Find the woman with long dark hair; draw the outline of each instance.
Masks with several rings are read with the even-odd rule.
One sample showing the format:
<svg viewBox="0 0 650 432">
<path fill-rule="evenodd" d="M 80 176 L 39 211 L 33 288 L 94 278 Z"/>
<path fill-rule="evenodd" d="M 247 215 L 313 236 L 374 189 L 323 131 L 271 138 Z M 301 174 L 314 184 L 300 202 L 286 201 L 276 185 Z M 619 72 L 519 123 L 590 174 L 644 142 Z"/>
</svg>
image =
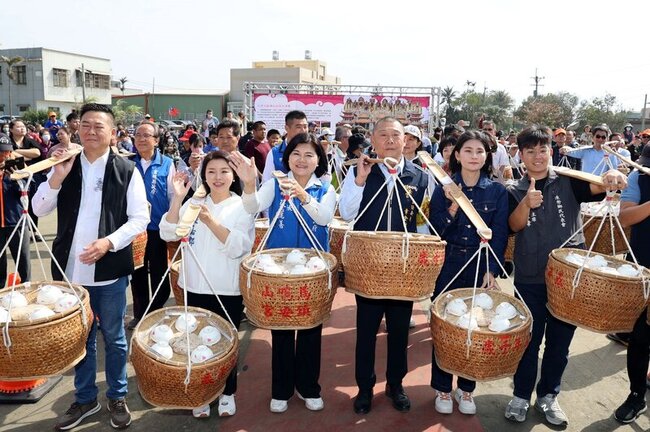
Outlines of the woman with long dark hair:
<svg viewBox="0 0 650 432">
<path fill-rule="evenodd" d="M 499 260 L 503 263 L 503 256 L 507 242 L 508 228 L 508 197 L 505 187 L 499 183 L 490 180 L 492 166 L 489 137 L 481 131 L 467 131 L 460 136 L 451 155 L 449 164 L 452 180 L 460 186 L 492 232 L 490 244 Z M 447 187 L 435 188 L 430 205 L 430 222 L 446 243 L 445 262 L 436 283 L 433 300 L 440 294 L 464 265 L 468 263 L 479 247 L 481 241 L 476 228 L 452 198 Z M 474 286 L 475 281 L 476 265 L 480 263 L 478 282 L 489 288 L 495 287 L 494 277 L 501 273 L 499 265 L 490 254 L 489 268 L 486 268 L 485 258 L 482 254 L 475 258 L 451 284 L 450 289 Z M 452 375 L 439 368 L 436 362 L 435 351 L 432 347 L 432 372 L 431 385 L 436 391 L 435 410 L 443 414 L 451 414 L 453 410 L 452 393 Z M 458 403 L 460 412 L 464 414 L 476 414 L 476 409 L 472 394 L 476 386 L 475 382 L 458 376 L 458 387 L 454 393 L 454 397 Z"/>
<path fill-rule="evenodd" d="M 186 280 L 179 276 L 178 285 L 187 290 L 188 305 L 210 310 L 227 319 L 220 303 L 199 270 L 199 263 L 210 279 L 223 306 L 237 328 L 239 328 L 243 307 L 243 300 L 239 287 L 239 267 L 242 260 L 251 250 L 254 237 L 254 217 L 245 211 L 242 203 L 240 182 L 236 174 L 229 164 L 229 155 L 221 151 L 214 151 L 204 157 L 201 167 L 201 179 L 208 194 L 189 235 L 189 245 L 199 259 L 198 263 L 189 253 L 185 254 L 179 274 L 185 274 Z M 166 241 L 175 241 L 181 239 L 176 234 L 176 228 L 182 214 L 190 203 L 182 204 L 183 200 L 190 188 L 190 183 L 184 173 L 177 173 L 173 180 L 174 194 L 169 211 L 163 216 L 159 225 L 161 238 Z M 235 367 L 229 376 L 223 393 L 219 398 L 219 416 L 233 416 L 236 411 L 234 395 L 237 388 L 237 371 Z M 207 405 L 193 410 L 194 417 L 209 417 L 211 407 Z"/>
</svg>

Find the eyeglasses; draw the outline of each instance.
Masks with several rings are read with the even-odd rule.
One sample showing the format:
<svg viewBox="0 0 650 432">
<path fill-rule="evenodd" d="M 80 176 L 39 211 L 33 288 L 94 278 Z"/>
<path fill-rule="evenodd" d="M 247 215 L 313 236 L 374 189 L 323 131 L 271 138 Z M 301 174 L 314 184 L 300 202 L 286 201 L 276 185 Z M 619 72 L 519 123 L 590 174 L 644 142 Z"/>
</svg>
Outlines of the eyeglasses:
<svg viewBox="0 0 650 432">
<path fill-rule="evenodd" d="M 594 138 L 597 139 L 603 139 L 603 140 L 607 138 L 607 136 L 605 135 L 594 135 Z"/>
<path fill-rule="evenodd" d="M 650 135 L 641 135 L 641 138 L 644 139 L 650 138 Z"/>
<path fill-rule="evenodd" d="M 144 134 L 136 133 L 135 136 L 135 138 L 140 138 L 147 139 L 155 136 L 151 134 Z"/>
</svg>

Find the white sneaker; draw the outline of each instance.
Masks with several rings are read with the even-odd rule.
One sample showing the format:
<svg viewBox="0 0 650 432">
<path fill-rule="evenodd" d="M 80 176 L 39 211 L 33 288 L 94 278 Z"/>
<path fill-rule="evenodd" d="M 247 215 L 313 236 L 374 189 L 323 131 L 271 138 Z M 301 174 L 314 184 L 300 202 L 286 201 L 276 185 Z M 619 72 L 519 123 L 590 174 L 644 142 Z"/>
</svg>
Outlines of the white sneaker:
<svg viewBox="0 0 650 432">
<path fill-rule="evenodd" d="M 236 412 L 236 407 L 234 395 L 221 395 L 219 398 L 218 412 L 220 417 L 233 416 Z"/>
<path fill-rule="evenodd" d="M 324 402 L 322 398 L 321 397 L 317 398 L 304 398 L 300 393 L 296 393 L 300 399 L 305 401 L 305 405 L 308 410 L 315 411 L 319 411 L 323 409 L 324 407 Z"/>
<path fill-rule="evenodd" d="M 409 327 L 410 329 L 415 328 L 416 324 L 415 320 L 412 318 L 410 318 L 409 325 Z"/>
<path fill-rule="evenodd" d="M 274 413 L 282 413 L 286 411 L 288 407 L 288 402 L 287 400 L 283 400 L 271 399 L 270 406 L 270 411 Z"/>
<path fill-rule="evenodd" d="M 435 401 L 435 408 L 438 413 L 445 414 L 451 414 L 453 411 L 453 404 L 450 393 L 441 392 L 436 390 L 437 395 Z"/>
<path fill-rule="evenodd" d="M 206 405 L 199 407 L 192 410 L 193 417 L 198 418 L 208 418 L 210 415 L 210 405 Z"/>
<path fill-rule="evenodd" d="M 530 404 L 528 400 L 521 398 L 515 396 L 508 404 L 505 411 L 505 418 L 517 422 L 524 422 L 526 419 L 527 412 L 530 406 Z"/>
<path fill-rule="evenodd" d="M 562 426 L 568 425 L 568 418 L 560 406 L 557 400 L 557 395 L 552 394 L 548 394 L 542 398 L 538 397 L 535 403 L 535 408 L 540 412 L 544 414 L 547 421 L 553 425 Z"/>
<path fill-rule="evenodd" d="M 476 406 L 473 399 L 472 393 L 463 391 L 458 387 L 454 393 L 454 397 L 459 406 L 459 411 L 464 414 L 468 415 L 472 415 L 476 414 Z"/>
</svg>

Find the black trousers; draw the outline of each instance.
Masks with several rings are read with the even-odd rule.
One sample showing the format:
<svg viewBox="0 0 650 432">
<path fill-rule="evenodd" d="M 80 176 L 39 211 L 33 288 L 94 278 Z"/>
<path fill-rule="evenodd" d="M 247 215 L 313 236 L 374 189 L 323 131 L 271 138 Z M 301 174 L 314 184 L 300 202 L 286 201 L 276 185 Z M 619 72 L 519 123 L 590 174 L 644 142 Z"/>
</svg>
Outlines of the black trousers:
<svg viewBox="0 0 650 432">
<path fill-rule="evenodd" d="M 387 356 L 386 379 L 388 384 L 392 386 L 400 386 L 407 372 L 407 351 L 409 332 L 409 324 L 413 306 L 413 301 L 382 299 L 371 299 L 356 295 L 357 311 L 357 336 L 355 354 L 355 378 L 360 391 L 371 391 L 377 381 L 374 368 L 375 362 L 376 337 L 382 317 L 386 315 L 387 334 Z"/>
<path fill-rule="evenodd" d="M 627 352 L 627 366 L 628 376 L 630 383 L 630 389 L 631 393 L 635 393 L 641 398 L 645 397 L 646 389 L 646 379 L 648 372 L 648 366 L 650 358 L 650 327 L 646 322 L 647 317 L 645 309 L 636 322 L 630 337 Z"/>
<path fill-rule="evenodd" d="M 321 389 L 319 383 L 321 355 L 321 345 L 322 325 L 310 329 L 300 330 L 272 330 L 272 399 L 287 400 L 291 398 L 295 389 L 305 398 L 319 398 Z"/>
<path fill-rule="evenodd" d="M 134 318 L 141 319 L 149 303 L 151 294 L 156 290 L 168 266 L 167 257 L 167 243 L 160 238 L 159 231 L 147 230 L 147 241 L 144 259 L 144 266 L 134 271 L 131 282 L 131 289 L 133 300 Z M 170 294 L 169 278 L 165 278 L 158 294 L 153 301 L 150 311 L 154 311 L 162 308 L 168 299 Z"/>
<path fill-rule="evenodd" d="M 188 305 L 203 308 L 216 313 L 228 321 L 227 317 L 218 301 L 217 297 L 211 294 L 198 294 L 187 291 Z M 239 330 L 243 308 L 243 297 L 240 295 L 229 296 L 220 294 L 219 298 L 223 304 L 226 311 L 232 320 L 236 328 Z M 236 393 L 237 389 L 237 376 L 238 368 L 234 367 L 227 379 L 223 395 L 232 395 Z"/>
<path fill-rule="evenodd" d="M 29 281 L 31 276 L 30 249 L 30 239 L 29 232 L 27 229 L 24 234 L 20 256 L 20 261 L 18 267 L 18 272 L 23 283 L 24 282 Z M 7 250 L 0 257 L 0 285 L 4 288 L 7 276 Z M 9 248 L 15 263 L 18 258 L 18 251 L 20 243 L 20 228 L 15 234 L 9 245 Z M 0 249 L 4 246 L 15 227 L 4 227 L 0 229 Z"/>
</svg>

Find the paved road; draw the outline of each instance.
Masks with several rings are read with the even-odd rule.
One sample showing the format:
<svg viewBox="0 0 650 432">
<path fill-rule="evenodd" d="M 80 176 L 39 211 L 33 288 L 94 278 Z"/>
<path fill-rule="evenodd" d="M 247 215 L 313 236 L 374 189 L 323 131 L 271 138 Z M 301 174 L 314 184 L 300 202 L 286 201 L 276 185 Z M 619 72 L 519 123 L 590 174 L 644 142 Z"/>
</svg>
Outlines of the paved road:
<svg viewBox="0 0 650 432">
<path fill-rule="evenodd" d="M 612 417 L 612 411 L 626 398 L 628 391 L 628 382 L 625 370 L 625 348 L 610 342 L 604 336 L 578 329 L 572 345 L 569 363 L 559 401 L 569 416 L 571 423 L 566 430 L 591 432 L 610 431 L 650 431 L 650 419 L 646 413 L 632 426 L 619 425 Z M 57 416 L 66 410 L 73 399 L 72 373 L 68 373 L 56 387 L 37 404 L 13 405 L 0 405 L 0 431 L 36 431 L 51 430 Z M 542 416 L 531 410 L 527 423 L 521 424 L 508 423 L 503 417 L 503 412 L 512 392 L 512 380 L 508 378 L 490 382 L 479 383 L 475 395 L 480 422 L 487 432 L 544 431 L 551 429 L 543 423 Z M 227 431 L 226 427 L 215 417 L 205 421 L 197 421 L 189 416 L 186 411 L 156 409 L 145 403 L 137 394 L 133 370 L 129 363 L 129 383 L 131 390 L 128 400 L 134 418 L 131 430 L 143 431 L 158 430 Z M 76 430 L 108 431 L 112 430 L 108 424 L 108 413 L 104 409 L 100 415 L 93 417 L 91 421 Z M 50 243 L 55 229 L 55 217 L 42 218 L 39 224 Z M 243 341 L 241 359 L 245 356 L 252 329 L 244 323 L 240 336 Z M 36 258 L 36 253 L 32 252 L 34 280 L 43 278 L 41 268 Z M 102 371 L 98 376 L 102 394 L 105 377 Z M 45 270 L 49 269 L 49 260 L 45 261 Z M 103 347 L 99 346 L 98 353 L 103 353 Z M 40 243 L 39 248 L 44 251 L 44 245 Z"/>
</svg>

